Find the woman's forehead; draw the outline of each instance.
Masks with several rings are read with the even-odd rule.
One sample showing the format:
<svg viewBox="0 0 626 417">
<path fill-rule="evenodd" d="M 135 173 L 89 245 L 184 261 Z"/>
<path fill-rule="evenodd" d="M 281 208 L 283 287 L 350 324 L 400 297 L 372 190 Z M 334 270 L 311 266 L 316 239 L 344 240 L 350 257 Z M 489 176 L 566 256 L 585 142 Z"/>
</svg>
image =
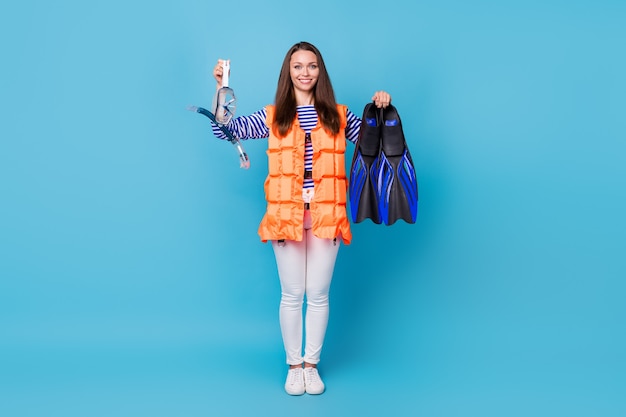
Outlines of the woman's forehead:
<svg viewBox="0 0 626 417">
<path fill-rule="evenodd" d="M 295 62 L 306 63 L 314 62 L 318 61 L 316 56 L 313 52 L 306 50 L 299 50 L 295 52 L 294 52 L 291 57 L 291 62 Z"/>
</svg>

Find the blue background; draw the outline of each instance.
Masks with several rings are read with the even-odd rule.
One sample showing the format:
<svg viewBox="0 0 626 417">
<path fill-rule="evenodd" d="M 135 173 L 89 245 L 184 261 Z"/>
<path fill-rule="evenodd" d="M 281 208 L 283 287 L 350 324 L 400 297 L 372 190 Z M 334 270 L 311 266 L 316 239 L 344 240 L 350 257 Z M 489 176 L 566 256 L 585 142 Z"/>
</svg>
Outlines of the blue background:
<svg viewBox="0 0 626 417">
<path fill-rule="evenodd" d="M 0 380 L 0 416 L 233 416 L 256 415 L 347 416 L 622 416 L 626 414 L 625 256 L 626 208 L 626 59 L 624 53 L 626 3 L 619 1 L 337 1 L 297 2 L 119 1 L 23 1 L 0 5 Z M 328 388 L 323 396 L 288 397 L 282 389 L 286 369 L 277 317 L 279 289 L 271 246 L 259 242 L 256 230 L 264 209 L 265 141 L 245 142 L 253 166 L 247 171 L 239 169 L 236 153 L 228 144 L 214 139 L 206 118 L 186 111 L 187 104 L 209 106 L 214 89 L 211 70 L 218 57 L 232 59 L 231 85 L 238 95 L 238 114 L 248 114 L 273 101 L 280 64 L 288 47 L 303 39 L 318 45 L 323 54 L 339 100 L 359 116 L 375 89 L 389 90 L 400 113 L 420 180 L 420 212 L 417 224 L 386 227 L 365 223 L 353 225 L 354 244 L 341 248 L 331 295 L 331 317 L 320 369 Z"/>
</svg>

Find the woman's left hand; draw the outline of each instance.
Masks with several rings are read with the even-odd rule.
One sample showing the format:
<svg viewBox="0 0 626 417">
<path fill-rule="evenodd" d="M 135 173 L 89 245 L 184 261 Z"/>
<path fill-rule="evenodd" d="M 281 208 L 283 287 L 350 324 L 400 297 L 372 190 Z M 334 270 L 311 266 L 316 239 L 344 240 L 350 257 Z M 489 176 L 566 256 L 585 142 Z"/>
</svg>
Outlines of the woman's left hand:
<svg viewBox="0 0 626 417">
<path fill-rule="evenodd" d="M 390 94 L 384 91 L 377 91 L 372 98 L 373 101 L 378 108 L 383 108 L 387 107 L 390 103 L 391 102 L 391 98 Z"/>
</svg>

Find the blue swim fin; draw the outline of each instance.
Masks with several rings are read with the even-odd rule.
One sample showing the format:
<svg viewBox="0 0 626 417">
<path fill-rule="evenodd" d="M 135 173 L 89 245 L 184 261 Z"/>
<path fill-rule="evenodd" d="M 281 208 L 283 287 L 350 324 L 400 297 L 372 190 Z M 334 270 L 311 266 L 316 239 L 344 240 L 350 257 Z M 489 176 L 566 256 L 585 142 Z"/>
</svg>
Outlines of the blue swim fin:
<svg viewBox="0 0 626 417">
<path fill-rule="evenodd" d="M 350 170 L 349 189 L 350 208 L 353 222 L 358 223 L 370 218 L 376 224 L 381 224 L 381 218 L 379 212 L 379 205 L 374 181 L 377 176 L 381 142 L 380 130 L 381 128 L 379 111 L 373 103 L 369 103 L 365 107 L 358 139 Z"/>
<path fill-rule="evenodd" d="M 383 223 L 390 226 L 399 219 L 403 219 L 408 223 L 415 223 L 418 210 L 418 185 L 414 165 L 406 143 L 399 114 L 394 106 L 390 105 L 383 110 L 383 115 L 381 119 L 381 146 L 376 175 L 376 192 L 378 203 L 378 212 Z"/>
</svg>

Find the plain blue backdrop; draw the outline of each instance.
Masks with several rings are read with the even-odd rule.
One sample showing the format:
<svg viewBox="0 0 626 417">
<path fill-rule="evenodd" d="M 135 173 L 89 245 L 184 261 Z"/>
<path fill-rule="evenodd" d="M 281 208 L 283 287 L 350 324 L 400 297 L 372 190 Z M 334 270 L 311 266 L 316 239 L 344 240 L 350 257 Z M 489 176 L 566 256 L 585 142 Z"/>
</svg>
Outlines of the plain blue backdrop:
<svg viewBox="0 0 626 417">
<path fill-rule="evenodd" d="M 0 415 L 9 417 L 192 416 L 622 416 L 626 414 L 625 251 L 626 105 L 626 3 L 619 1 L 329 1 L 306 2 L 272 1 L 42 1 L 4 2 L 0 11 Z M 302 39 L 318 45 L 324 56 L 338 99 L 359 116 L 375 89 L 389 90 L 400 113 L 420 182 L 419 222 L 386 227 L 364 222 L 353 226 L 354 244 L 341 248 L 331 294 L 331 317 L 320 369 L 328 387 L 325 395 L 293 398 L 283 392 L 285 365 L 277 316 L 280 293 L 271 246 L 260 243 L 256 231 L 264 210 L 263 183 L 267 169 L 264 140 L 245 142 L 253 166 L 241 171 L 233 148 L 213 138 L 207 119 L 186 110 L 187 105 L 209 106 L 215 86 L 210 72 L 218 57 L 232 60 L 231 84 L 238 96 L 238 114 L 248 114 L 272 102 L 280 65 L 288 47 Z"/>
</svg>

